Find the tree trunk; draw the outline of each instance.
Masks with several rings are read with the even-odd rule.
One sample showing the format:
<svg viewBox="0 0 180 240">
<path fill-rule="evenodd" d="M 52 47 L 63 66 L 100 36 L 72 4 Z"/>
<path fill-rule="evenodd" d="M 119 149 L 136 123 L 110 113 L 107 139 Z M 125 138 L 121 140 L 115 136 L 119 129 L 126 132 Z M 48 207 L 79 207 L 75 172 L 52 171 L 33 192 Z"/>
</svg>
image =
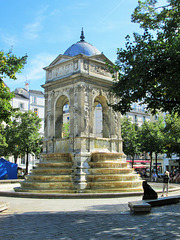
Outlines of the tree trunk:
<svg viewBox="0 0 180 240">
<path fill-rule="evenodd" d="M 28 173 L 29 159 L 28 157 L 29 153 L 27 149 L 26 156 L 27 154 L 26 163 L 26 171 L 25 175 L 29 174 Z"/>
<path fill-rule="evenodd" d="M 156 174 L 158 175 L 157 162 L 157 158 L 158 154 L 156 152 L 155 154 L 155 166 Z"/>
<path fill-rule="evenodd" d="M 151 180 L 152 172 L 152 152 L 150 152 L 150 178 Z"/>
<path fill-rule="evenodd" d="M 132 169 L 134 165 L 134 155 L 132 158 Z"/>
<path fill-rule="evenodd" d="M 14 163 L 17 164 L 17 160 L 18 156 L 14 155 Z"/>
</svg>

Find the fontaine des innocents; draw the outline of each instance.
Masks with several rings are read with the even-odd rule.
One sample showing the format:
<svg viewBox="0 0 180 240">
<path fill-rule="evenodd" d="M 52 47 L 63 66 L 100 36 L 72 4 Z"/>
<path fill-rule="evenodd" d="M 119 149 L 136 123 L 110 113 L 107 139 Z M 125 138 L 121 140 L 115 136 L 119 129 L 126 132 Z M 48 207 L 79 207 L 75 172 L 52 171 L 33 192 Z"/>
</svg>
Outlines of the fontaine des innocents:
<svg viewBox="0 0 180 240">
<path fill-rule="evenodd" d="M 45 93 L 45 137 L 43 147 L 42 159 L 21 184 L 20 188 L 15 189 L 15 191 L 24 192 L 47 193 L 67 194 L 88 193 L 110 193 L 133 192 L 142 191 L 142 181 L 129 165 L 123 152 L 122 147 L 121 129 L 120 124 L 121 114 L 113 110 L 108 104 L 117 101 L 109 91 L 113 80 L 106 63 L 113 64 L 109 59 L 94 46 L 85 41 L 84 33 L 82 29 L 80 40 L 68 48 L 64 53 L 59 55 L 51 64 L 43 69 L 46 71 L 46 80 L 43 86 Z M 98 125 L 102 131 L 97 133 L 97 125 L 96 112 L 97 106 L 101 106 L 102 112 L 101 123 Z M 68 137 L 64 137 L 63 129 L 65 120 L 68 120 L 69 132 Z M 68 106 L 69 110 L 67 119 L 65 117 L 64 106 Z"/>
</svg>

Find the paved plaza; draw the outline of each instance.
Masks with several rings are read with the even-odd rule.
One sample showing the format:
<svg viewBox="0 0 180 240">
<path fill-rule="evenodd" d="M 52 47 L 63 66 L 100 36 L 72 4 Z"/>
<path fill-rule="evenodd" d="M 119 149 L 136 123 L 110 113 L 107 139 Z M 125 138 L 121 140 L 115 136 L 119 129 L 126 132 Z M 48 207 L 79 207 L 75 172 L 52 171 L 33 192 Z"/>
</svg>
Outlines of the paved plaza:
<svg viewBox="0 0 180 240">
<path fill-rule="evenodd" d="M 152 208 L 151 213 L 147 214 L 134 214 L 129 211 L 128 202 L 131 201 L 141 200 L 141 196 L 132 197 L 110 198 L 88 199 L 46 199 L 24 198 L 4 197 L 0 196 L 0 202 L 10 203 L 8 209 L 0 213 L 0 239 L 6 240 L 13 239 L 17 240 L 21 239 L 50 240 L 56 239 L 69 240 L 97 240 L 130 239 L 140 240 L 144 239 L 149 240 L 157 239 L 159 240 L 180 239 L 180 204 L 176 204 Z M 168 195 L 180 195 L 180 191 L 172 192 Z"/>
</svg>

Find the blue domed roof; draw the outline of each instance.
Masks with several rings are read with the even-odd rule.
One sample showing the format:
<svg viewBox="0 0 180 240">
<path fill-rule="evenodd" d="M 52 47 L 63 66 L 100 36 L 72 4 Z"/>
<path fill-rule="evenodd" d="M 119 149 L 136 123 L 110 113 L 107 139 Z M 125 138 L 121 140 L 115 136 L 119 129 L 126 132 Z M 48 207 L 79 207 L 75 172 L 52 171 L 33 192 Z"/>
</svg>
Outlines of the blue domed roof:
<svg viewBox="0 0 180 240">
<path fill-rule="evenodd" d="M 99 50 L 97 48 L 85 41 L 84 40 L 85 37 L 84 36 L 83 29 L 81 32 L 81 41 L 80 41 L 75 44 L 74 44 L 70 47 L 64 52 L 64 55 L 71 56 L 75 56 L 79 54 L 83 54 L 89 56 L 91 56 L 101 54 Z"/>
</svg>

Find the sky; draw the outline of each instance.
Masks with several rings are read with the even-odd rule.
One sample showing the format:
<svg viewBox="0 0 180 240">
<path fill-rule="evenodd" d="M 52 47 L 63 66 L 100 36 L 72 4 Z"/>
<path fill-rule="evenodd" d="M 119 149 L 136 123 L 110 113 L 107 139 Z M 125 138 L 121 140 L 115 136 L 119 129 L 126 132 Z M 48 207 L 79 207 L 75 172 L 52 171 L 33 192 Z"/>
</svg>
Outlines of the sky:
<svg viewBox="0 0 180 240">
<path fill-rule="evenodd" d="M 13 52 L 18 58 L 28 54 L 27 63 L 21 73 L 16 75 L 18 80 L 5 79 L 5 82 L 12 92 L 15 88 L 24 87 L 27 80 L 31 90 L 37 90 L 44 91 L 41 85 L 45 83 L 45 72 L 43 68 L 49 65 L 59 54 L 63 54 L 71 45 L 79 41 L 82 27 L 84 30 L 85 40 L 94 46 L 114 63 L 116 59 L 117 48 L 124 48 L 126 35 L 132 36 L 133 32 L 141 32 L 139 25 L 131 22 L 131 15 L 138 4 L 138 0 L 7 0 L 5 1 L 1 0 L 0 29 L 0 50 L 7 53 L 11 48 Z"/>
</svg>

